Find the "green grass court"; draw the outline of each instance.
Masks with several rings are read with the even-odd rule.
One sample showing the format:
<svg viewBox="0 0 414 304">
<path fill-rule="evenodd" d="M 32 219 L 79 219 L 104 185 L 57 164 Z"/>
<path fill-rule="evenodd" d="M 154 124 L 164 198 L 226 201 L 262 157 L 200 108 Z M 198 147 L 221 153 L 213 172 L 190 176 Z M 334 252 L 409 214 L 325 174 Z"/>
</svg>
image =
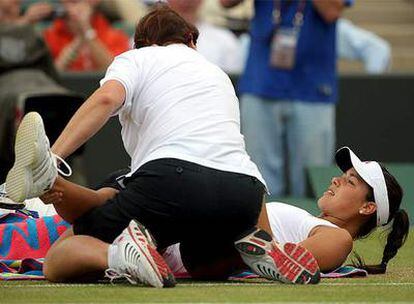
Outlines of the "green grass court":
<svg viewBox="0 0 414 304">
<path fill-rule="evenodd" d="M 257 280 L 246 283 L 236 282 L 208 282 L 180 281 L 176 287 L 171 289 L 158 289 L 122 284 L 113 285 L 107 284 L 52 284 L 47 282 L 29 281 L 0 282 L 0 303 L 123 303 L 244 303 L 312 303 L 316 302 L 333 303 L 414 303 L 414 236 L 412 232 L 407 242 L 394 259 L 390 262 L 387 275 L 371 275 L 366 278 L 344 279 L 325 279 L 317 286 L 292 286 Z M 367 240 L 358 241 L 354 247 L 365 259 L 366 263 L 378 263 L 382 255 L 383 241 L 378 236 L 378 232 Z"/>
</svg>

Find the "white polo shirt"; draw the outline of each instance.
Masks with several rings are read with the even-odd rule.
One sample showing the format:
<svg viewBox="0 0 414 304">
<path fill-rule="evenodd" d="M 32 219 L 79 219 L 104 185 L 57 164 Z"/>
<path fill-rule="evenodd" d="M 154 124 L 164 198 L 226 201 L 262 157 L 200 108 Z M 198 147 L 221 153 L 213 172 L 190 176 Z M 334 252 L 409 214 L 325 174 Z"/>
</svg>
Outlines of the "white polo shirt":
<svg viewBox="0 0 414 304">
<path fill-rule="evenodd" d="M 244 138 L 240 132 L 239 102 L 230 79 L 221 69 L 209 62 L 196 51 L 183 44 L 174 44 L 166 46 L 153 46 L 129 51 L 117 56 L 108 69 L 101 85 L 110 80 L 117 80 L 125 87 L 126 97 L 124 104 L 117 113 L 122 126 L 122 137 L 126 150 L 131 157 L 131 172 L 135 171 L 144 164 L 152 160 L 163 158 L 176 158 L 220 170 L 245 174 L 255 177 L 265 184 L 264 180 L 245 150 Z"/>
</svg>

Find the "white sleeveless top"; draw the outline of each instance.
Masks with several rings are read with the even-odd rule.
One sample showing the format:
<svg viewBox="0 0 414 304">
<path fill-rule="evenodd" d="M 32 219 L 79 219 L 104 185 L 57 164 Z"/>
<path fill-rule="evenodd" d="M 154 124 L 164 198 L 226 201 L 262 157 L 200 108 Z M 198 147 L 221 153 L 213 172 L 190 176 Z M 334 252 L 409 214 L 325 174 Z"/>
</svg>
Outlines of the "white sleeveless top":
<svg viewBox="0 0 414 304">
<path fill-rule="evenodd" d="M 283 244 L 288 242 L 293 243 L 299 243 L 305 240 L 309 235 L 312 229 L 318 226 L 327 226 L 335 228 L 339 228 L 338 226 L 326 220 L 315 217 L 308 212 L 300 208 L 288 204 L 277 202 L 268 202 L 266 206 L 269 220 L 273 235 L 277 242 Z"/>
</svg>

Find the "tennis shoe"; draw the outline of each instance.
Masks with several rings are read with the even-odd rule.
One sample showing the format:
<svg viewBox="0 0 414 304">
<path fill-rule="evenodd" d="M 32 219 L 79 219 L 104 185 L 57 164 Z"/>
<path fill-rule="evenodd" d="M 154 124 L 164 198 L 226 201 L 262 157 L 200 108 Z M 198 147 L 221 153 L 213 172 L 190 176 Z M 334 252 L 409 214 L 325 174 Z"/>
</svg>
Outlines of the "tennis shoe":
<svg viewBox="0 0 414 304">
<path fill-rule="evenodd" d="M 15 161 L 13 166 L 7 175 L 6 182 L 6 190 L 8 198 L 17 203 L 24 204 L 24 200 L 40 196 L 50 190 L 58 176 L 58 172 L 68 177 L 71 173 L 70 167 L 64 162 L 68 169 L 69 173 L 67 174 L 58 169 L 57 164 L 57 156 L 51 152 L 48 138 L 46 134 L 41 116 L 35 112 L 29 112 L 22 120 L 17 131 L 15 145 Z"/>
<path fill-rule="evenodd" d="M 24 208 L 25 206 L 25 204 L 21 203 L 17 203 L 13 201 L 7 196 L 6 189 L 6 185 L 4 182 L 1 186 L 0 184 L 0 208 L 12 210 L 19 210 Z"/>
<path fill-rule="evenodd" d="M 306 249 L 298 244 L 288 243 L 281 245 L 275 242 L 271 236 L 265 230 L 257 229 L 234 244 L 235 245 L 245 263 L 257 274 L 267 279 L 278 281 L 285 283 L 298 284 L 317 284 L 320 280 L 320 271 L 317 262 L 311 253 Z"/>
<path fill-rule="evenodd" d="M 112 281 L 117 279 L 124 278 L 128 280 L 132 284 L 144 283 L 143 284 L 159 288 L 164 287 L 174 287 L 176 283 L 172 272 L 162 257 L 156 249 L 156 245 L 148 230 L 141 224 L 134 220 L 132 220 L 126 229 L 115 240 L 113 244 L 117 246 L 118 262 L 118 267 L 114 268 L 110 268 L 105 271 L 105 276 Z"/>
</svg>

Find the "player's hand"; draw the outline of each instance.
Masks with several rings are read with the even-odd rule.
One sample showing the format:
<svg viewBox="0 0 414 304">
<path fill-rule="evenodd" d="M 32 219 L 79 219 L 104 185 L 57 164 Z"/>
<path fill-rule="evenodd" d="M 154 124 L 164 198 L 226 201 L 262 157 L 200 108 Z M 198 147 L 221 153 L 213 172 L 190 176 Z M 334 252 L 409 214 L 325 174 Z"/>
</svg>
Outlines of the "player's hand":
<svg viewBox="0 0 414 304">
<path fill-rule="evenodd" d="M 57 204 L 63 201 L 63 192 L 58 190 L 52 189 L 40 197 L 44 204 Z"/>
</svg>

